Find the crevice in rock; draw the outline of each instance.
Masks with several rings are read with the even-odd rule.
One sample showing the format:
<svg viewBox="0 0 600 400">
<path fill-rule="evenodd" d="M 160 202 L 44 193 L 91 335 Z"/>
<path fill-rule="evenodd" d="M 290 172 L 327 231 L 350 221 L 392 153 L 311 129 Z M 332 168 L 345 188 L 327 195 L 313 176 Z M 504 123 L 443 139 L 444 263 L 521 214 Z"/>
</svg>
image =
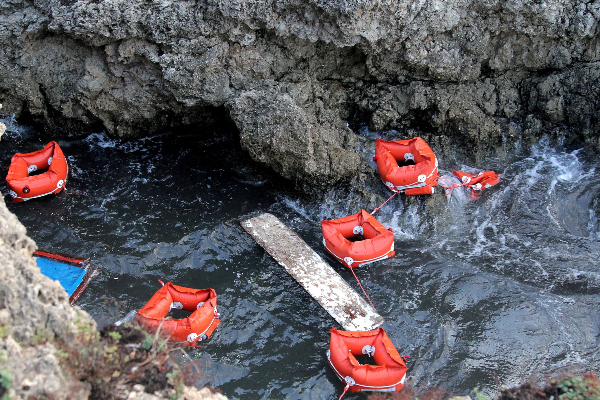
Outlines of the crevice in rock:
<svg viewBox="0 0 600 400">
<path fill-rule="evenodd" d="M 104 130 L 104 127 L 99 119 L 93 116 L 91 112 L 85 109 L 80 110 L 85 113 L 85 119 L 90 122 L 85 122 L 80 119 L 70 118 L 65 117 L 63 113 L 53 107 L 49 100 L 45 89 L 43 85 L 39 85 L 39 90 L 44 100 L 44 115 L 33 115 L 26 104 L 21 115 L 18 120 L 20 123 L 36 127 L 50 137 L 63 136 L 63 135 L 74 136 L 83 135 Z"/>
<path fill-rule="evenodd" d="M 411 117 L 412 117 L 407 125 L 407 129 L 414 129 L 418 131 L 425 131 L 434 132 L 439 130 L 439 128 L 434 127 L 432 123 L 434 117 L 439 111 L 438 107 L 434 105 L 425 109 L 421 109 L 411 110 Z"/>
</svg>

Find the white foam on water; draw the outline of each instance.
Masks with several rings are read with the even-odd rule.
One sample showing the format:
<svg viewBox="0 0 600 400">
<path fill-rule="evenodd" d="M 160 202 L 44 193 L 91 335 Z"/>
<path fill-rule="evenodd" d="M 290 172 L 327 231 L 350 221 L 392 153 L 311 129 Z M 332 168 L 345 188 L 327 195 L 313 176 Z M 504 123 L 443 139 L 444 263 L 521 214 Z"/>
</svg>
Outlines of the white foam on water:
<svg viewBox="0 0 600 400">
<path fill-rule="evenodd" d="M 383 139 L 386 140 L 399 140 L 400 133 L 396 130 L 382 131 L 381 132 L 377 131 L 373 131 L 369 129 L 368 125 L 365 125 L 358 129 L 360 135 L 373 140 L 377 138 L 395 138 L 393 139 Z"/>
<path fill-rule="evenodd" d="M 38 136 L 38 132 L 34 129 L 32 127 L 20 125 L 17 121 L 14 113 L 10 116 L 5 118 L 0 118 L 0 123 L 4 123 L 6 130 L 2 136 L 1 140 L 10 140 L 8 139 L 22 140 L 26 139 L 31 136 L 32 137 Z"/>
<path fill-rule="evenodd" d="M 526 180 L 527 187 L 532 187 L 536 185 L 538 181 L 542 178 L 542 174 L 539 173 L 539 171 L 542 167 L 544 163 L 542 162 L 544 161 L 537 161 L 533 168 L 528 171 L 527 172 L 525 176 Z"/>
<path fill-rule="evenodd" d="M 468 203 L 470 196 L 470 191 L 472 190 L 463 186 L 455 186 L 463 183 L 453 174 L 440 171 L 442 174 L 438 179 L 438 185 L 444 188 L 445 192 L 448 202 L 453 208 L 458 207 L 462 208 Z"/>
<path fill-rule="evenodd" d="M 418 309 L 418 308 L 421 303 L 421 292 L 417 289 L 411 288 L 407 288 L 403 296 L 403 309 L 408 310 L 414 310 Z"/>
<path fill-rule="evenodd" d="M 598 213 L 600 197 L 600 179 L 596 173 L 598 162 L 586 160 L 582 151 L 566 151 L 552 148 L 542 143 L 533 148 L 530 156 L 510 165 L 502 174 L 503 183 L 484 192 L 482 196 L 464 205 L 450 201 L 449 206 L 453 213 L 463 212 L 462 218 L 466 225 L 442 233 L 451 238 L 442 246 L 456 257 L 466 260 L 468 264 L 509 276 L 521 281 L 554 291 L 566 289 L 570 291 L 591 290 L 600 286 L 600 272 L 594 270 L 600 253 Z"/>
<path fill-rule="evenodd" d="M 92 133 L 84 140 L 92 146 L 95 146 L 103 148 L 115 148 L 118 143 L 117 141 L 109 138 L 106 132 Z"/>
<path fill-rule="evenodd" d="M 543 175 L 548 176 L 559 182 L 573 183 L 577 183 L 589 178 L 595 174 L 595 168 L 587 166 L 581 161 L 579 156 L 582 150 L 581 148 L 570 152 L 561 151 L 551 147 L 545 142 L 542 141 L 539 145 L 532 147 L 532 157 L 538 161 L 538 165 L 544 168 Z"/>
<path fill-rule="evenodd" d="M 118 142 L 118 149 L 123 151 L 126 153 L 131 153 L 138 152 L 147 153 L 156 150 L 150 148 L 149 144 L 152 144 L 153 140 L 155 140 L 155 137 L 143 137 L 145 138 L 140 138 L 136 140 L 127 141 L 123 142 Z M 155 156 L 159 156 L 160 152 Z"/>
<path fill-rule="evenodd" d="M 589 210 L 589 219 L 587 228 L 590 235 L 590 239 L 600 240 L 600 227 L 599 220 L 594 210 L 595 209 L 599 208 L 598 199 L 596 198 L 593 202 L 592 206 Z"/>
<path fill-rule="evenodd" d="M 385 221 L 384 225 L 392 228 L 394 235 L 395 239 L 414 239 L 416 235 L 410 230 L 402 226 L 401 219 L 403 215 L 402 211 L 394 211 L 389 221 Z"/>
<path fill-rule="evenodd" d="M 3 136 L 9 137 L 16 136 L 20 136 L 24 128 L 23 128 L 18 124 L 17 123 L 15 118 L 15 114 L 12 114 L 12 116 L 5 118 L 0 118 L 0 123 L 4 124 L 6 128 L 6 130 Z"/>
<path fill-rule="evenodd" d="M 281 198 L 282 202 L 288 207 L 293 210 L 298 214 L 308 220 L 313 220 L 313 215 L 310 215 L 313 213 L 309 213 L 304 205 L 298 199 L 294 200 L 286 196 Z"/>
<path fill-rule="evenodd" d="M 369 212 L 373 211 L 368 204 L 364 204 L 360 202 L 360 196 L 357 196 L 352 189 L 346 192 L 331 190 L 324 194 L 318 201 L 301 199 L 292 199 L 287 196 L 281 196 L 281 200 L 284 204 L 309 221 L 317 221 L 335 219 L 355 214 L 359 212 L 361 208 Z"/>
<path fill-rule="evenodd" d="M 406 210 L 402 208 L 393 212 L 389 220 L 383 215 L 378 219 L 383 225 L 392 229 L 396 239 L 416 239 L 425 227 L 422 220 L 418 207 L 414 205 L 410 205 Z"/>
<path fill-rule="evenodd" d="M 66 158 L 68 163 L 69 171 L 71 178 L 78 178 L 82 175 L 83 171 L 79 167 L 77 164 L 77 159 L 75 156 L 69 155 Z"/>
</svg>

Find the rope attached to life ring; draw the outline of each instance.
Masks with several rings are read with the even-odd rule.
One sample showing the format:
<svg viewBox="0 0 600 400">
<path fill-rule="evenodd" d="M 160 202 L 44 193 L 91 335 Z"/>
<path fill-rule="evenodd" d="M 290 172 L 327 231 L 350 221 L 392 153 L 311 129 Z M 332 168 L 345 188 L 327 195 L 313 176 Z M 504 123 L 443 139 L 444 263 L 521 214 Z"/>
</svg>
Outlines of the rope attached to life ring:
<svg viewBox="0 0 600 400">
<path fill-rule="evenodd" d="M 469 182 L 465 182 L 460 184 L 454 183 L 450 186 L 445 186 L 440 184 L 440 186 L 444 188 L 445 189 L 449 189 L 450 191 L 446 193 L 446 196 L 450 196 L 455 188 L 469 185 Z"/>
<path fill-rule="evenodd" d="M 372 215 L 376 212 L 384 205 L 395 196 L 400 192 L 394 192 L 394 194 L 390 197 L 383 203 L 378 207 L 374 209 L 374 211 L 370 213 Z"/>
<path fill-rule="evenodd" d="M 350 386 L 351 385 L 347 384 L 344 389 L 343 393 L 341 395 L 338 400 L 341 400 L 342 398 L 348 390 Z"/>
<path fill-rule="evenodd" d="M 357 276 L 354 271 L 354 269 L 353 267 L 349 267 L 358 283 L 363 292 L 373 308 L 376 312 L 378 312 L 377 311 L 371 300 L 363 287 Z"/>
</svg>

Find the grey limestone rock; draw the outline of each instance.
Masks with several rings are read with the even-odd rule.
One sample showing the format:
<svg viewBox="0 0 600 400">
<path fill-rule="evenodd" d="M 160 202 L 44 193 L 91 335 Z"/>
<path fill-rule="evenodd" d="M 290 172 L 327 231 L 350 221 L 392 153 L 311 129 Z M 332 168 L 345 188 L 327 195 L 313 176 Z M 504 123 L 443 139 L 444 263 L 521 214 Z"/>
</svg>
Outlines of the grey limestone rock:
<svg viewBox="0 0 600 400">
<path fill-rule="evenodd" d="M 475 1 L 373 0 L 268 0 L 253 2 L 241 0 L 104 0 L 5 0 L 0 6 L 0 99 L 8 114 L 29 115 L 46 125 L 48 131 L 75 135 L 105 129 L 110 135 L 126 138 L 143 136 L 184 124 L 201 124 L 215 108 L 226 109 L 239 130 L 243 145 L 253 157 L 307 189 L 314 180 L 329 186 L 360 170 L 352 136 L 346 124 L 367 123 L 373 131 L 397 129 L 399 138 L 406 138 L 410 129 L 455 145 L 447 149 L 451 153 L 469 147 L 474 161 L 521 141 L 536 141 L 543 135 L 561 136 L 599 149 L 597 113 L 600 88 L 598 81 L 600 4 L 593 1 L 574 0 Z M 583 110 L 576 117 L 570 110 Z"/>
<path fill-rule="evenodd" d="M 1 368 L 8 373 L 11 378 L 12 386 L 8 393 L 11 399 L 41 399 L 45 398 L 66 399 L 70 398 L 85 399 L 89 397 L 90 389 L 89 384 L 80 382 L 71 375 L 69 371 L 64 370 L 60 364 L 58 352 L 54 345 L 47 343 L 34 346 L 21 345 L 14 340 L 11 335 L 4 339 L 0 339 L 0 354 L 4 359 Z"/>
<path fill-rule="evenodd" d="M 319 121 L 313 109 L 297 104 L 289 93 L 281 93 L 275 88 L 271 90 L 250 90 L 243 93 L 230 104 L 232 118 L 240 130 L 241 145 L 249 152 L 254 159 L 269 165 L 278 173 L 291 180 L 298 176 L 304 176 L 303 182 L 307 185 L 327 185 L 345 178 L 350 178 L 357 169 L 359 158 L 353 148 L 354 133 L 348 128 L 335 126 L 327 121 Z"/>
<path fill-rule="evenodd" d="M 53 281 L 41 274 L 32 255 L 36 248 L 35 243 L 27 237 L 25 229 L 13 214 L 9 212 L 3 200 L 0 204 L 0 293 L 0 369 L 9 374 L 13 383 L 10 395 L 12 399 L 29 398 L 69 398 L 72 394 L 84 400 L 89 395 L 89 387 L 75 379 L 69 373 L 62 370 L 57 355 L 58 350 L 51 342 L 73 340 L 78 337 L 78 327 L 83 325 L 95 330 L 95 321 L 78 307 L 70 307 L 67 294 L 58 281 Z"/>
</svg>

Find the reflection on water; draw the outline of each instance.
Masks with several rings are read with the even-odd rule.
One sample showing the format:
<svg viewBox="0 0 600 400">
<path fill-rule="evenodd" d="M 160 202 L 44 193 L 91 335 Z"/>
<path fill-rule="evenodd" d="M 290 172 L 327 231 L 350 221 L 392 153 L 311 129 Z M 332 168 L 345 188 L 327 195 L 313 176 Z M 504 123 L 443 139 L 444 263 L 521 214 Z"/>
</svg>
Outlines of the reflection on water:
<svg viewBox="0 0 600 400">
<path fill-rule="evenodd" d="M 213 287 L 217 292 L 222 322 L 209 341 L 180 360 L 185 364 L 194 359 L 199 385 L 216 384 L 229 398 L 283 399 L 337 399 L 344 388 L 326 363 L 325 354 L 334 320 L 243 231 L 238 222 L 257 211 L 268 211 L 278 216 L 330 262 L 353 287 L 360 291 L 350 271 L 335 262 L 322 248 L 319 219 L 342 217 L 352 194 L 335 193 L 340 205 L 326 205 L 298 196 L 288 185 L 248 161 L 231 136 L 204 132 L 194 135 L 166 135 L 124 143 L 97 133 L 82 139 L 58 140 L 72 169 L 66 193 L 16 205 L 6 197 L 8 208 L 18 216 L 40 248 L 90 257 L 102 270 L 77 302 L 101 325 L 112 323 L 141 307 L 159 289 L 158 278 L 193 288 Z M 384 327 L 401 354 L 409 354 L 409 374 L 417 385 L 433 384 L 445 387 L 456 394 L 466 394 L 476 386 L 491 394 L 499 385 L 518 384 L 523 377 L 573 363 L 599 368 L 600 238 L 598 223 L 600 184 L 597 161 L 581 152 L 559 151 L 541 143 L 526 156 L 502 169 L 502 182 L 473 202 L 463 188 L 456 189 L 428 231 L 422 228 L 432 220 L 419 215 L 418 208 L 392 200 L 375 215 L 385 225 L 395 229 L 397 257 L 355 270 L 385 322 Z M 2 141 L 0 167 L 6 172 L 12 153 L 35 151 L 46 143 L 33 131 L 13 126 Z M 346 394 L 347 398 L 366 398 L 363 394 Z M 381 195 L 387 198 L 384 186 L 380 185 Z"/>
</svg>

